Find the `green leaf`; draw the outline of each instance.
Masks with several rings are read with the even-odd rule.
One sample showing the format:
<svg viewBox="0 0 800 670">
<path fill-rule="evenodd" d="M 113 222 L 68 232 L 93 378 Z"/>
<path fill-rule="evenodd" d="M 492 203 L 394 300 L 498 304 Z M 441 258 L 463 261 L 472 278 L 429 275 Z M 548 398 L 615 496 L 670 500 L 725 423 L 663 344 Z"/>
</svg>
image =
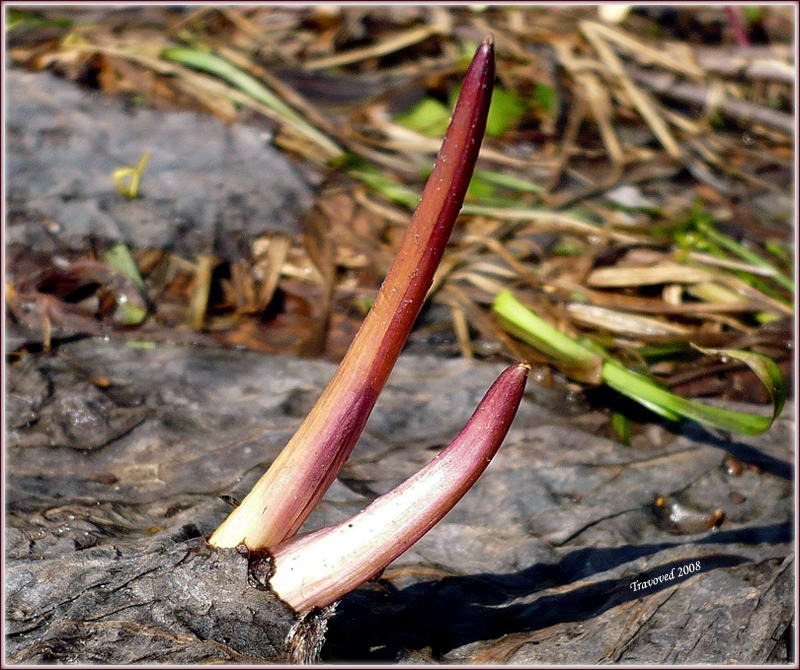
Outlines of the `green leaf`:
<svg viewBox="0 0 800 670">
<path fill-rule="evenodd" d="M 104 255 L 104 261 L 109 265 L 132 280 L 142 292 L 146 289 L 135 261 L 132 256 L 127 246 L 123 243 L 117 243 L 109 250 Z"/>
<path fill-rule="evenodd" d="M 291 125 L 334 155 L 342 154 L 342 150 L 325 135 L 305 120 L 279 97 L 251 75 L 238 68 L 222 58 L 206 51 L 184 47 L 169 47 L 161 51 L 161 58 L 212 74 L 227 81 L 242 92 L 273 110 Z"/>
<path fill-rule="evenodd" d="M 792 263 L 791 253 L 789 248 L 785 245 L 771 240 L 766 240 L 764 244 L 766 250 L 783 262 L 788 264 Z"/>
<path fill-rule="evenodd" d="M 349 174 L 363 183 L 369 186 L 389 199 L 408 208 L 413 210 L 417 205 L 419 201 L 419 194 L 415 191 L 409 189 L 395 181 L 389 177 L 371 168 L 365 166 L 358 169 L 352 169 L 348 170 Z"/>
<path fill-rule="evenodd" d="M 794 291 L 794 282 L 789 278 L 783 275 L 775 266 L 760 255 L 738 242 L 729 236 L 717 231 L 710 222 L 705 222 L 698 225 L 698 229 L 712 241 L 744 260 L 754 265 L 768 269 L 774 272 L 772 279 L 781 286 L 791 291 Z"/>
<path fill-rule="evenodd" d="M 147 311 L 140 307 L 132 303 L 123 300 L 118 302 L 115 314 L 115 319 L 119 319 L 122 324 L 128 326 L 137 325 L 143 322 L 147 315 Z"/>
<path fill-rule="evenodd" d="M 283 116 L 296 120 L 300 119 L 299 115 L 276 95 L 253 77 L 225 60 L 211 53 L 192 48 L 180 47 L 171 47 L 163 50 L 161 54 L 162 58 L 213 74 L 227 81 L 251 97 L 268 106 Z"/>
<path fill-rule="evenodd" d="M 629 446 L 631 438 L 631 421 L 624 415 L 618 412 L 612 412 L 611 417 L 611 427 L 624 445 Z"/>
<path fill-rule="evenodd" d="M 124 166 L 115 170 L 112 174 L 112 178 L 120 194 L 130 199 L 135 199 L 138 195 L 139 185 L 141 181 L 142 174 L 150 158 L 150 152 L 145 150 L 135 166 Z"/>
<path fill-rule="evenodd" d="M 555 113 L 556 103 L 556 90 L 552 87 L 546 84 L 541 83 L 537 83 L 534 89 L 533 96 L 534 100 L 538 107 L 551 116 Z"/>
<path fill-rule="evenodd" d="M 752 5 L 745 5 L 743 8 L 745 18 L 748 23 L 759 23 L 764 19 L 765 13 L 765 8 L 760 6 Z"/>
<path fill-rule="evenodd" d="M 461 89 L 457 88 L 451 98 L 449 107 L 441 102 L 431 97 L 425 97 L 417 103 L 406 113 L 396 117 L 397 122 L 411 129 L 424 134 L 437 137 L 443 136 L 447 129 L 454 104 Z M 486 134 L 493 137 L 498 137 L 511 128 L 517 125 L 527 109 L 525 101 L 516 93 L 500 88 L 495 88 L 492 99 L 487 120 Z"/>
<path fill-rule="evenodd" d="M 442 137 L 447 130 L 451 114 L 449 109 L 441 102 L 429 96 L 419 101 L 406 113 L 395 117 L 398 123 L 414 131 L 434 137 Z"/>
<path fill-rule="evenodd" d="M 142 297 L 144 302 L 146 299 L 145 286 L 137 267 L 136 263 L 127 247 L 124 243 L 118 243 L 105 253 L 103 257 L 105 262 L 119 272 L 133 281 Z M 124 325 L 136 325 L 142 323 L 147 316 L 147 310 L 129 300 L 128 296 L 120 292 L 117 296 L 117 307 L 115 315 Z"/>
<path fill-rule="evenodd" d="M 586 253 L 587 250 L 586 245 L 581 242 L 577 242 L 567 237 L 561 237 L 556 242 L 554 246 L 550 249 L 550 255 L 559 257 L 580 255 Z"/>
<path fill-rule="evenodd" d="M 725 358 L 732 358 L 743 362 L 748 366 L 767 389 L 773 404 L 773 419 L 779 416 L 785 404 L 787 393 L 787 385 L 785 377 L 776 363 L 768 357 L 759 353 L 733 349 L 708 349 L 693 345 L 694 348 L 708 355 L 715 355 Z"/>
<path fill-rule="evenodd" d="M 475 170 L 474 175 L 486 182 L 511 190 L 532 193 L 540 193 L 542 189 L 538 184 L 516 176 L 492 170 Z"/>
<path fill-rule="evenodd" d="M 501 88 L 495 88 L 487 120 L 486 134 L 492 137 L 499 137 L 509 129 L 516 126 L 527 110 L 527 106 L 522 98 L 515 93 Z"/>
<path fill-rule="evenodd" d="M 603 381 L 618 392 L 638 402 L 654 412 L 669 419 L 687 418 L 712 427 L 737 433 L 751 435 L 762 433 L 772 425 L 776 413 L 769 417 L 724 409 L 686 399 L 656 385 L 651 379 L 628 370 L 616 361 L 610 360 L 603 365 L 602 374 Z"/>
<path fill-rule="evenodd" d="M 758 311 L 753 316 L 757 323 L 762 325 L 775 322 L 781 320 L 781 315 L 775 312 L 763 311 Z"/>
<path fill-rule="evenodd" d="M 415 104 L 408 112 L 396 116 L 395 120 L 402 125 L 413 130 L 430 136 L 439 137 L 443 136 L 446 132 L 455 102 L 460 92 L 460 86 L 453 91 L 450 97 L 449 106 L 430 96 L 424 98 Z M 487 120 L 486 132 L 488 136 L 497 137 L 518 124 L 528 107 L 524 99 L 512 91 L 496 87 L 494 90 Z"/>
<path fill-rule="evenodd" d="M 51 19 L 46 19 L 36 14 L 24 11 L 14 10 L 9 10 L 6 17 L 6 28 L 9 32 L 19 28 L 36 29 L 41 29 L 49 27 L 68 28 L 73 25 L 73 21 L 65 18 Z"/>
<path fill-rule="evenodd" d="M 582 378 L 589 380 L 596 379 L 598 368 L 602 361 L 601 356 L 576 342 L 530 310 L 517 300 L 510 291 L 502 291 L 496 295 L 493 304 L 493 309 L 501 318 L 504 328 L 554 359 L 572 368 L 583 372 Z"/>
<path fill-rule="evenodd" d="M 153 350 L 157 348 L 157 343 L 153 341 L 143 340 L 131 340 L 126 343 L 126 347 L 133 349 Z"/>
<path fill-rule="evenodd" d="M 460 51 L 457 69 L 465 74 L 479 45 L 479 43 L 471 40 L 465 40 L 460 45 Z"/>
<path fill-rule="evenodd" d="M 745 434 L 758 434 L 768 429 L 784 407 L 787 390 L 785 379 L 777 365 L 769 358 L 757 353 L 738 350 L 708 350 L 697 348 L 705 353 L 735 358 L 747 364 L 767 388 L 772 400 L 773 408 L 772 416 L 764 416 L 729 410 L 704 404 L 678 396 L 647 376 L 631 370 L 609 356 L 596 352 L 565 335 L 525 307 L 508 291 L 502 291 L 495 298 L 493 309 L 500 315 L 503 326 L 511 333 L 557 360 L 584 369 L 594 360 L 605 358 L 601 370 L 601 378 L 609 387 L 641 404 L 657 414 L 670 420 L 691 419 L 715 428 Z"/>
<path fill-rule="evenodd" d="M 480 175 L 476 171 L 471 179 L 467 190 L 467 194 L 470 198 L 480 200 L 485 200 L 492 197 L 496 191 L 495 187 Z"/>
</svg>

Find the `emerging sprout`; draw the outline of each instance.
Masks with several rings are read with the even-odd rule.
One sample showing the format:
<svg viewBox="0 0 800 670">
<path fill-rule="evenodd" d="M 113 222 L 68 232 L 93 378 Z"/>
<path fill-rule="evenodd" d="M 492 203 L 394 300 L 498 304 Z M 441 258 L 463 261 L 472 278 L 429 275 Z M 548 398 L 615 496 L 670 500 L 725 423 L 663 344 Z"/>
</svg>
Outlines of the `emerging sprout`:
<svg viewBox="0 0 800 670">
<path fill-rule="evenodd" d="M 427 293 L 461 207 L 476 162 L 485 127 L 494 79 L 494 45 L 489 37 L 479 47 L 467 73 L 447 134 L 418 206 L 375 301 L 330 384 L 304 422 L 262 478 L 208 540 L 215 547 L 243 547 L 252 552 L 270 552 L 274 558 L 274 572 L 269 582 L 275 593 L 300 613 L 333 602 L 374 575 L 409 547 L 445 515 L 479 477 L 504 439 L 521 399 L 528 371 L 525 365 L 510 366 L 495 382 L 462 432 L 441 454 L 414 476 L 346 522 L 303 537 L 293 537 L 339 473 L 356 442 L 406 340 Z"/>
<path fill-rule="evenodd" d="M 378 498 L 364 510 L 345 522 L 283 543 L 274 553 L 275 570 L 270 582 L 274 591 L 299 613 L 315 607 L 324 607 L 372 577 L 411 546 L 430 529 L 456 504 L 483 472 L 502 443 L 519 406 L 528 373 L 528 366 L 520 364 L 506 369 L 491 387 L 462 431 L 443 451 L 417 473 L 388 493 Z"/>
</svg>

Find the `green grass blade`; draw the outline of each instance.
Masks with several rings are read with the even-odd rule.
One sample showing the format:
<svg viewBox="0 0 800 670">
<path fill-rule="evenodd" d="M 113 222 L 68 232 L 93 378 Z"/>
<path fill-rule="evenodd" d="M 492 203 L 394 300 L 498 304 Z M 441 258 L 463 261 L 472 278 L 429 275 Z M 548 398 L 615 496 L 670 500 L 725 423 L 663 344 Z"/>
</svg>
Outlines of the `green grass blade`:
<svg viewBox="0 0 800 670">
<path fill-rule="evenodd" d="M 380 193 L 387 198 L 412 210 L 414 210 L 419 202 L 420 197 L 417 192 L 404 186 L 387 176 L 371 168 L 358 169 L 354 168 L 348 170 L 348 174 Z"/>
<path fill-rule="evenodd" d="M 734 411 L 707 405 L 681 397 L 654 384 L 652 380 L 629 370 L 615 361 L 605 361 L 602 372 L 603 381 L 612 388 L 663 416 L 673 419 L 682 417 L 694 420 L 705 425 L 742 434 L 752 435 L 764 432 L 771 426 L 775 416 L 763 416 Z"/>
<path fill-rule="evenodd" d="M 531 193 L 540 193 L 542 189 L 538 184 L 525 179 L 497 171 L 489 170 L 475 170 L 475 176 L 491 184 L 512 190 Z"/>
<path fill-rule="evenodd" d="M 784 288 L 791 291 L 795 289 L 794 282 L 789 278 L 782 274 L 778 268 L 758 254 L 752 251 L 732 238 L 719 232 L 708 224 L 698 226 L 699 230 L 711 240 L 728 251 L 738 256 L 744 260 L 754 265 L 771 270 L 775 273 L 771 278 L 777 283 Z"/>
<path fill-rule="evenodd" d="M 431 97 L 426 97 L 413 106 L 408 112 L 398 115 L 395 120 L 400 124 L 414 131 L 433 137 L 443 137 L 449 124 L 451 114 L 451 110 L 441 102 Z"/>
<path fill-rule="evenodd" d="M 773 406 L 773 419 L 779 416 L 784 407 L 788 391 L 786 379 L 777 364 L 767 356 L 754 352 L 732 349 L 708 349 L 693 345 L 698 350 L 708 355 L 715 355 L 735 359 L 745 363 L 753 372 L 766 388 L 770 396 Z"/>
<path fill-rule="evenodd" d="M 786 382 L 779 368 L 772 360 L 760 354 L 738 350 L 700 350 L 706 353 L 727 356 L 745 362 L 765 385 L 770 393 L 773 404 L 773 416 L 764 416 L 729 410 L 704 404 L 678 396 L 648 377 L 627 368 L 617 361 L 606 356 L 601 371 L 602 381 L 618 392 L 636 401 L 661 416 L 671 420 L 690 419 L 715 428 L 750 435 L 766 431 L 783 409 L 786 397 Z M 514 335 L 561 362 L 578 367 L 585 367 L 602 359 L 602 355 L 576 342 L 533 313 L 513 296 L 510 291 L 502 291 L 495 298 L 493 309 L 500 317 L 505 328 Z"/>
<path fill-rule="evenodd" d="M 673 394 L 655 383 L 651 378 L 626 368 L 616 361 L 607 361 L 604 365 L 602 371 L 602 378 L 605 383 L 612 388 L 641 404 L 652 412 L 669 420 L 678 421 L 682 418 L 682 414 L 667 407 L 663 402 L 665 396 L 660 394 Z"/>
<path fill-rule="evenodd" d="M 612 412 L 611 417 L 611 425 L 615 433 L 619 438 L 621 443 L 627 446 L 630 446 L 631 440 L 631 421 L 624 415 L 618 412 Z"/>
<path fill-rule="evenodd" d="M 124 326 L 131 326 L 141 324 L 147 316 L 147 312 L 143 309 L 131 303 L 126 302 L 122 302 L 118 304 L 115 316 Z"/>
<path fill-rule="evenodd" d="M 204 71 L 224 79 L 248 95 L 270 107 L 283 116 L 297 121 L 301 120 L 298 114 L 278 97 L 254 78 L 225 60 L 213 54 L 196 49 L 181 47 L 172 47 L 163 50 L 161 56 L 166 59 L 174 61 L 190 67 Z"/>
<path fill-rule="evenodd" d="M 602 359 L 600 355 L 581 345 L 535 314 L 516 299 L 510 291 L 502 291 L 494 298 L 493 309 L 501 318 L 504 327 L 513 334 L 559 362 L 565 364 L 570 368 L 583 372 L 582 378 L 596 378 Z"/>
<path fill-rule="evenodd" d="M 36 30 L 50 27 L 65 28 L 69 28 L 73 26 L 73 21 L 69 19 L 46 19 L 28 11 L 15 10 L 11 9 L 6 16 L 6 30 L 10 32 L 16 29 L 25 29 Z"/>
<path fill-rule="evenodd" d="M 499 137 L 508 130 L 517 126 L 527 110 L 526 101 L 514 92 L 497 86 L 494 91 L 487 121 L 486 134 L 491 137 Z"/>
<path fill-rule="evenodd" d="M 117 243 L 105 253 L 103 257 L 106 263 L 124 275 L 131 279 L 143 293 L 145 290 L 145 286 L 135 261 L 125 243 Z"/>
<path fill-rule="evenodd" d="M 255 78 L 218 56 L 201 50 L 184 47 L 170 47 L 161 51 L 161 57 L 216 76 L 227 81 L 247 95 L 270 108 L 282 117 L 292 126 L 334 155 L 342 154 L 342 150 L 329 138 L 307 122 L 292 108 Z"/>
<path fill-rule="evenodd" d="M 103 258 L 107 264 L 125 276 L 132 280 L 142 297 L 143 302 L 146 301 L 146 289 L 136 263 L 125 243 L 117 243 L 104 254 Z M 125 325 L 137 325 L 143 322 L 147 316 L 147 311 L 127 298 L 124 294 L 118 294 L 117 299 L 117 308 L 116 317 Z"/>
<path fill-rule="evenodd" d="M 538 82 L 534 86 L 533 99 L 537 106 L 549 116 L 554 116 L 557 111 L 558 96 L 555 88 L 544 83 Z"/>
</svg>

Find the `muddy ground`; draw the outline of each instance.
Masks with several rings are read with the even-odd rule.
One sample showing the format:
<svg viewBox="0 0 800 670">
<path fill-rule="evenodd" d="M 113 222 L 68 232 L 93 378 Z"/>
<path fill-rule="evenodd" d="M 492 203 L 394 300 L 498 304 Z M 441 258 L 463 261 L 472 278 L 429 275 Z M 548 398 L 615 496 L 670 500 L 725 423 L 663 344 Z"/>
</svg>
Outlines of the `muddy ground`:
<svg viewBox="0 0 800 670">
<path fill-rule="evenodd" d="M 758 663 L 787 661 L 793 604 L 792 503 L 793 461 L 791 407 L 766 435 L 746 439 L 715 436 L 693 424 L 651 427 L 628 447 L 596 433 L 596 416 L 531 383 L 506 443 L 477 485 L 438 526 L 384 572 L 383 577 L 342 599 L 330 623 L 322 660 L 490 663 Z M 244 352 L 168 347 L 140 351 L 118 343 L 87 340 L 62 347 L 57 356 L 33 358 L 8 370 L 7 607 L 9 660 L 16 662 L 242 662 L 275 657 L 275 625 L 289 627 L 285 615 L 266 625 L 254 644 L 252 633 L 229 639 L 208 621 L 226 587 L 212 581 L 202 607 L 174 609 L 178 568 L 228 512 L 220 494 L 241 498 L 290 436 L 334 370 L 331 364 Z M 308 529 L 341 521 L 415 471 L 457 432 L 501 366 L 464 361 L 403 356 L 350 461 L 309 522 Z M 260 630 L 258 596 L 269 613 L 269 595 L 254 590 L 239 622 L 246 631 Z M 160 555 L 155 571 L 137 568 L 154 551 Z M 718 508 L 726 515 L 718 529 L 707 530 Z M 246 582 L 245 561 L 240 559 L 239 586 Z M 632 589 L 666 573 L 670 579 Z M 135 589 L 136 578 L 156 581 Z"/>
</svg>

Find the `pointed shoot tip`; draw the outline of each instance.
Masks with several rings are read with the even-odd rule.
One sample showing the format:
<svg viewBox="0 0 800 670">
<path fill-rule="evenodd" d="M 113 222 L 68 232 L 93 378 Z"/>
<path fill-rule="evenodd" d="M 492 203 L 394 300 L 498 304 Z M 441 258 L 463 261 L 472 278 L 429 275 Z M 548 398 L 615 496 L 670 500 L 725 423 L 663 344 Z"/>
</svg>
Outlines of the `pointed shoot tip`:
<svg viewBox="0 0 800 670">
<path fill-rule="evenodd" d="M 330 604 L 364 583 L 410 547 L 447 514 L 481 475 L 503 442 L 520 403 L 527 379 L 528 365 L 520 364 L 508 367 L 493 384 L 464 428 L 449 446 L 413 476 L 388 493 L 378 498 L 358 514 L 341 524 L 289 540 L 278 546 L 274 553 L 275 571 L 269 584 L 277 595 L 299 613 Z"/>
<path fill-rule="evenodd" d="M 493 37 L 489 35 L 478 48 L 466 74 L 447 134 L 418 206 L 395 258 L 372 307 L 334 377 L 306 419 L 265 474 L 210 538 L 210 545 L 218 547 L 235 547 L 244 542 L 250 550 L 275 548 L 294 535 L 334 480 L 354 446 L 401 350 L 427 294 L 464 200 L 483 138 L 495 77 Z"/>
</svg>

